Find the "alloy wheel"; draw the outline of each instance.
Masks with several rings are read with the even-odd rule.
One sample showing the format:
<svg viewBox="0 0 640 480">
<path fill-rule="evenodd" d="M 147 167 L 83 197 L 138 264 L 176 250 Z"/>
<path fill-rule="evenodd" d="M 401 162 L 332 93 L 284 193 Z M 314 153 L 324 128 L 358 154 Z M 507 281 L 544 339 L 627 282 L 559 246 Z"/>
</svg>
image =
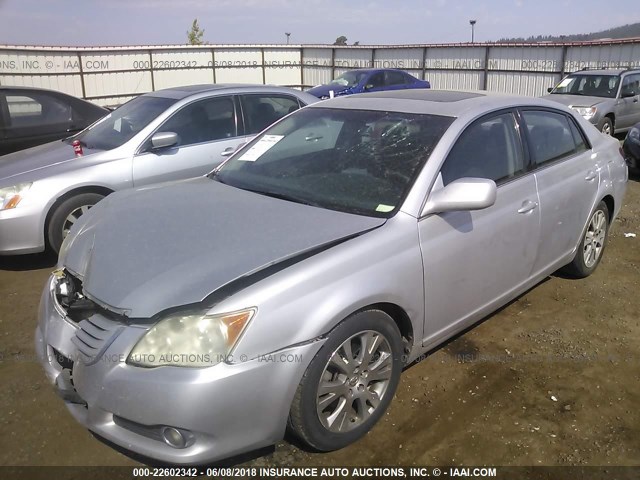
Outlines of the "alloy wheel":
<svg viewBox="0 0 640 480">
<path fill-rule="evenodd" d="M 599 259 L 603 248 L 606 235 L 606 222 L 607 222 L 605 214 L 602 210 L 597 210 L 591 218 L 583 243 L 583 256 L 584 262 L 587 268 L 593 267 Z"/>
<path fill-rule="evenodd" d="M 387 338 L 378 331 L 366 330 L 353 335 L 340 345 L 331 355 L 322 373 L 318 386 L 316 404 L 318 417 L 325 428 L 333 433 L 342 433 L 350 431 L 366 422 L 380 404 L 381 400 L 387 391 L 393 372 L 393 359 L 391 347 Z"/>
<path fill-rule="evenodd" d="M 62 237 L 63 239 L 68 235 L 69 231 L 75 222 L 91 208 L 91 205 L 84 205 L 75 209 L 68 215 L 63 223 L 62 230 Z"/>
</svg>

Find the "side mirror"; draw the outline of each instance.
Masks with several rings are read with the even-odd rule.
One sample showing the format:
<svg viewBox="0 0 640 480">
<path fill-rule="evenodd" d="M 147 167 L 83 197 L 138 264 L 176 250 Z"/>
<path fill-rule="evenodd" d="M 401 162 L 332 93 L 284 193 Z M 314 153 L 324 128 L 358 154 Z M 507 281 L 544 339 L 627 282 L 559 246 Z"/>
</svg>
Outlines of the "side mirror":
<svg viewBox="0 0 640 480">
<path fill-rule="evenodd" d="M 367 84 L 366 86 L 365 84 L 364 90 L 369 90 L 375 87 L 374 86 L 373 84 Z"/>
<path fill-rule="evenodd" d="M 174 146 L 178 143 L 179 139 L 178 133 L 173 132 L 158 132 L 153 135 L 151 139 L 151 144 L 153 149 L 160 149 Z"/>
<path fill-rule="evenodd" d="M 445 187 L 436 191 L 432 191 L 422 212 L 421 217 L 431 214 L 452 211 L 465 211 L 478 210 L 490 207 L 495 203 L 497 192 L 496 183 L 492 180 L 480 178 L 461 178 L 452 182 Z"/>
<path fill-rule="evenodd" d="M 636 92 L 632 90 L 628 90 L 624 91 L 624 89 L 621 93 L 621 98 L 628 98 L 636 96 Z"/>
<path fill-rule="evenodd" d="M 548 93 L 551 93 L 554 89 L 554 87 L 548 87 L 547 90 Z"/>
</svg>

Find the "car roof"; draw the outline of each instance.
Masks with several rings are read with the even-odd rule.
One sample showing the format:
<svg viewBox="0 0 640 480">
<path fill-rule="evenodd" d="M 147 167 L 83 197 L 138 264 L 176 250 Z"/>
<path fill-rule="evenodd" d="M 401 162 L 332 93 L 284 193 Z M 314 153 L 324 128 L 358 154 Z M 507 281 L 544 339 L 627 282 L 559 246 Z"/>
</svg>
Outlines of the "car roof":
<svg viewBox="0 0 640 480">
<path fill-rule="evenodd" d="M 365 68 L 361 69 L 350 69 L 346 72 L 343 73 L 353 72 L 370 73 L 375 73 L 389 71 L 394 71 L 403 73 L 407 73 L 402 70 L 398 69 L 388 68 Z"/>
<path fill-rule="evenodd" d="M 536 106 L 564 110 L 562 106 L 555 102 L 539 98 L 521 96 L 483 91 L 455 91 L 428 89 L 407 89 L 405 90 L 385 91 L 344 96 L 316 103 L 306 108 L 333 108 L 367 110 L 404 112 L 409 113 L 439 115 L 453 117 L 459 117 L 466 113 L 474 111 L 481 112 L 518 106 Z"/>
<path fill-rule="evenodd" d="M 171 98 L 179 100 L 198 94 L 210 92 L 220 92 L 239 93 L 249 91 L 265 91 L 274 92 L 291 93 L 292 89 L 287 87 L 280 87 L 271 85 L 251 84 L 206 84 L 179 86 L 147 93 L 144 95 L 149 96 Z"/>
<path fill-rule="evenodd" d="M 629 69 L 622 68 L 618 69 L 604 69 L 584 70 L 580 70 L 570 73 L 570 75 L 620 75 L 627 72 L 635 73 L 640 72 L 640 69 Z"/>
</svg>

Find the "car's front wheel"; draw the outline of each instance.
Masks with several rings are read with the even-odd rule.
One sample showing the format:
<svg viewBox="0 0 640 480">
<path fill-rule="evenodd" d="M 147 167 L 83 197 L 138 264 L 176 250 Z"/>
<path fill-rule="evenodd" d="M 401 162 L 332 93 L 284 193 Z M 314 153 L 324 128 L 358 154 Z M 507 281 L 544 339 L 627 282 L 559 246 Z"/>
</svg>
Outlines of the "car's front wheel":
<svg viewBox="0 0 640 480">
<path fill-rule="evenodd" d="M 608 117 L 604 117 L 598 124 L 598 128 L 603 134 L 610 135 L 610 136 L 614 134 L 614 129 L 612 120 Z"/>
<path fill-rule="evenodd" d="M 48 223 L 47 235 L 48 243 L 52 250 L 58 253 L 64 239 L 75 222 L 93 206 L 105 196 L 97 193 L 84 193 L 69 198 L 60 203 L 53 212 Z"/>
<path fill-rule="evenodd" d="M 322 451 L 336 450 L 348 445 L 366 434 L 380 418 L 390 403 L 397 387 L 403 364 L 402 360 L 403 346 L 399 329 L 393 320 L 385 313 L 379 310 L 367 310 L 355 314 L 345 320 L 332 331 L 327 341 L 311 362 L 298 387 L 290 410 L 289 425 L 294 434 L 312 448 Z"/>
<path fill-rule="evenodd" d="M 591 216 L 586 230 L 582 237 L 580 245 L 572 262 L 563 268 L 563 272 L 573 277 L 579 278 L 583 278 L 588 276 L 594 272 L 600 261 L 606 244 L 609 226 L 609 210 L 605 202 L 601 201 Z"/>
</svg>

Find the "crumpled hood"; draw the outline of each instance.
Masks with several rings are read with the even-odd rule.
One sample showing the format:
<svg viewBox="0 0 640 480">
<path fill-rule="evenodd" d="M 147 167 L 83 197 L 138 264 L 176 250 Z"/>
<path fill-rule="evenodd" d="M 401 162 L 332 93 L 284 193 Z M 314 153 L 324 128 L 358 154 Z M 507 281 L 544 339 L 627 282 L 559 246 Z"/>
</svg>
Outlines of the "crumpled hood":
<svg viewBox="0 0 640 480">
<path fill-rule="evenodd" d="M 107 308 L 133 318 L 148 318 L 165 309 L 201 301 L 211 293 L 233 280 L 314 248 L 383 225 L 385 219 L 348 214 L 276 199 L 242 190 L 203 177 L 164 185 L 116 192 L 97 204 L 79 223 L 79 229 L 74 229 L 61 263 L 69 270 L 82 278 L 85 294 Z"/>
<path fill-rule="evenodd" d="M 0 156 L 0 181 L 2 184 L 11 183 L 3 181 L 12 177 L 33 172 L 71 161 L 81 161 L 93 153 L 101 152 L 101 150 L 96 150 L 84 149 L 84 156 L 80 158 L 76 157 L 72 146 L 61 140 L 56 141 L 23 150 L 6 155 Z"/>
<path fill-rule="evenodd" d="M 338 94 L 351 89 L 351 87 L 343 86 L 334 84 L 328 85 L 320 85 L 312 88 L 306 91 L 306 92 L 319 98 L 326 96 L 328 97 L 330 90 L 334 90 L 334 95 L 338 95 Z"/>
<path fill-rule="evenodd" d="M 556 102 L 568 106 L 590 107 L 614 99 L 599 97 L 587 96 L 573 95 L 553 94 L 543 96 L 542 98 Z"/>
</svg>

